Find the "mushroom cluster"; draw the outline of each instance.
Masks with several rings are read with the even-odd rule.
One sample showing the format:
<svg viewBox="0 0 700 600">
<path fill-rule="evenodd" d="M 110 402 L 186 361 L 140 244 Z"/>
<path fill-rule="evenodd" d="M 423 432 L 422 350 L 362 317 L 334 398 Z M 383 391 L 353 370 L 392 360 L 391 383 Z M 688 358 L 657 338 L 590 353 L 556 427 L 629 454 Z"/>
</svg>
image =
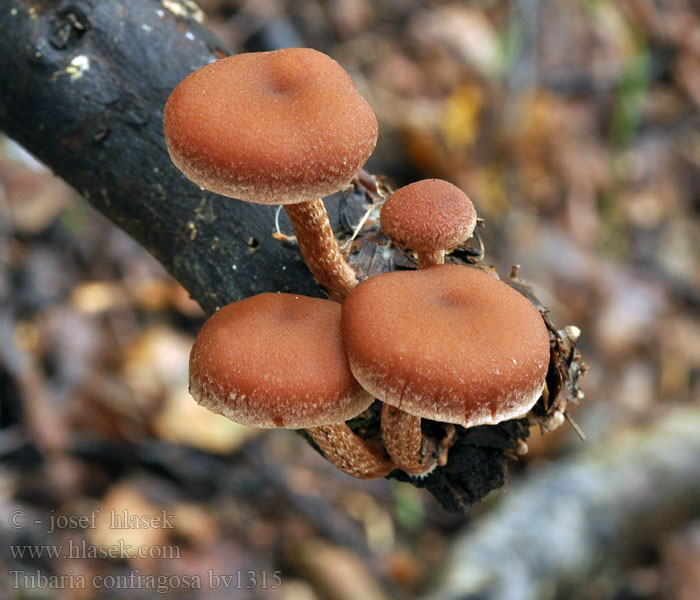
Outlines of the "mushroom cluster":
<svg viewBox="0 0 700 600">
<path fill-rule="evenodd" d="M 288 294 L 263 293 L 225 306 L 208 319 L 197 336 L 190 355 L 190 393 L 200 404 L 237 422 L 257 427 L 305 429 L 329 460 L 349 474 L 363 478 L 385 477 L 394 467 L 382 449 L 365 443 L 351 431 L 345 422 L 363 412 L 374 399 L 352 376 L 343 346 L 340 326 L 341 306 L 333 301 Z"/>
<path fill-rule="evenodd" d="M 445 253 L 466 241 L 474 232 L 477 214 L 467 195 L 450 183 L 435 179 L 416 182 L 394 192 L 382 206 L 380 221 L 386 238 L 417 253 L 418 270 L 388 272 L 360 282 L 339 247 L 320 198 L 345 188 L 373 151 L 378 133 L 376 117 L 345 71 L 330 57 L 305 47 L 238 55 L 217 61 L 191 74 L 173 90 L 164 110 L 165 139 L 173 162 L 191 181 L 214 192 L 243 201 L 284 205 L 293 226 L 303 259 L 330 301 L 289 294 L 261 294 L 223 307 L 204 324 L 195 341 L 190 358 L 190 392 L 203 405 L 238 422 L 254 426 L 303 429 L 331 462 L 350 475 L 363 478 L 384 477 L 396 467 L 411 475 L 424 476 L 437 466 L 446 464 L 456 425 L 470 427 L 522 417 L 529 412 L 542 393 L 549 363 L 550 336 L 540 313 L 521 293 L 476 267 L 445 263 Z M 345 423 L 367 410 L 375 398 L 383 401 L 380 435 L 367 439 Z M 423 419 L 440 423 L 441 434 L 426 436 L 423 432 Z"/>
</svg>

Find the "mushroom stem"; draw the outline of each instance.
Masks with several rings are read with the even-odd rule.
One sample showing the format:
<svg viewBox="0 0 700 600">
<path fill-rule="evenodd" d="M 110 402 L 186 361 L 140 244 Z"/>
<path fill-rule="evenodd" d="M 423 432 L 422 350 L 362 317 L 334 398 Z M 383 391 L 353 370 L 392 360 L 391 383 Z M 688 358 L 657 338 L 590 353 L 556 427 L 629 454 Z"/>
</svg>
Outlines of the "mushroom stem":
<svg viewBox="0 0 700 600">
<path fill-rule="evenodd" d="M 365 479 L 374 479 L 384 477 L 390 473 L 395 467 L 393 461 L 385 456 L 383 448 L 374 449 L 361 439 L 344 423 L 305 429 L 307 432 L 329 461 L 342 471 L 354 477 Z"/>
<path fill-rule="evenodd" d="M 444 264 L 445 250 L 440 248 L 440 250 L 428 251 L 417 251 L 418 259 L 418 268 L 424 268 L 436 265 Z"/>
<path fill-rule="evenodd" d="M 421 429 L 421 417 L 414 416 L 394 406 L 384 403 L 382 411 L 381 424 L 382 437 L 387 451 L 398 468 L 411 475 L 419 476 L 428 474 L 437 465 L 438 460 L 433 451 L 433 443 L 423 436 Z"/>
<path fill-rule="evenodd" d="M 382 435 L 387 451 L 398 467 L 410 475 L 420 476 L 428 474 L 438 463 L 438 459 L 434 457 L 431 446 L 431 442 L 423 436 L 421 428 L 421 418 L 411 415 L 396 407 L 384 404 L 381 423 Z M 427 251 L 417 251 L 419 269 L 423 269 L 431 266 L 444 264 L 445 249 Z M 447 451 L 443 449 L 440 453 L 439 460 L 442 467 L 446 462 Z"/>
<path fill-rule="evenodd" d="M 341 252 L 329 222 L 328 216 L 323 203 L 320 199 L 301 203 L 285 205 L 285 209 L 294 229 L 302 256 L 318 284 L 325 289 L 331 300 L 342 302 L 349 293 L 357 284 L 357 279 L 355 271 L 347 262 Z"/>
</svg>

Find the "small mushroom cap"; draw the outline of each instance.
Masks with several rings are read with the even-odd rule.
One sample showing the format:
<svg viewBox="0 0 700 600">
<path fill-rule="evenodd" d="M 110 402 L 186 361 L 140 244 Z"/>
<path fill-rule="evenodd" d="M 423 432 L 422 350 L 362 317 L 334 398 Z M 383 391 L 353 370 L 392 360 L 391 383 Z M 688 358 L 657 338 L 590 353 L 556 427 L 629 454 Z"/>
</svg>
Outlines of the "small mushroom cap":
<svg viewBox="0 0 700 600">
<path fill-rule="evenodd" d="M 331 301 L 288 294 L 265 293 L 225 306 L 207 320 L 197 336 L 190 355 L 190 393 L 200 404 L 239 423 L 259 427 L 306 428 L 340 423 L 356 416 L 366 409 L 373 399 L 352 376 L 342 344 L 340 329 L 340 305 Z"/>
<path fill-rule="evenodd" d="M 536 308 L 523 296 L 506 284 L 475 268 L 447 264 L 416 271 L 391 272 L 366 279 L 351 292 L 343 305 L 342 316 L 343 339 L 353 373 L 362 386 L 376 397 L 413 415 L 444 422 L 457 423 L 466 427 L 497 423 L 526 414 L 541 395 L 549 363 L 549 335 L 542 317 Z"/>
<path fill-rule="evenodd" d="M 174 89 L 165 107 L 164 118 L 165 138 L 172 161 L 190 179 L 204 188 L 226 196 L 263 204 L 289 204 L 321 198 L 342 189 L 366 161 L 377 143 L 378 127 L 374 113 L 341 66 L 327 55 L 308 48 L 289 48 L 270 52 L 239 54 L 219 60 L 192 73 Z"/>
<path fill-rule="evenodd" d="M 382 206 L 380 218 L 382 228 L 387 237 L 399 245 L 421 252 L 429 252 L 453 248 L 471 236 L 476 224 L 476 212 L 472 203 L 466 194 L 449 182 L 437 179 L 428 179 L 415 182 L 396 190 Z"/>
</svg>

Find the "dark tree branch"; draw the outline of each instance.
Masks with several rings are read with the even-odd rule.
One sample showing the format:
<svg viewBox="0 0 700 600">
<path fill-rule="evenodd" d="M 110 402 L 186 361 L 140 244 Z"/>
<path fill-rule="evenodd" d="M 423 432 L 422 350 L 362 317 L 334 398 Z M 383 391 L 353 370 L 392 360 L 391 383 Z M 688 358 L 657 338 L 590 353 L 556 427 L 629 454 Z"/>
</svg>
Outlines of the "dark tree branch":
<svg viewBox="0 0 700 600">
<path fill-rule="evenodd" d="M 290 291 L 311 295 L 321 295 L 298 253 L 273 239 L 274 207 L 250 205 L 205 192 L 189 181 L 170 163 L 162 132 L 162 109 L 172 89 L 190 72 L 229 53 L 197 19 L 188 2 L 161 2 L 157 0 L 122 0 L 106 2 L 95 0 L 6 0 L 0 3 L 0 128 L 26 148 L 153 254 L 209 313 L 231 301 L 265 291 Z"/>
</svg>

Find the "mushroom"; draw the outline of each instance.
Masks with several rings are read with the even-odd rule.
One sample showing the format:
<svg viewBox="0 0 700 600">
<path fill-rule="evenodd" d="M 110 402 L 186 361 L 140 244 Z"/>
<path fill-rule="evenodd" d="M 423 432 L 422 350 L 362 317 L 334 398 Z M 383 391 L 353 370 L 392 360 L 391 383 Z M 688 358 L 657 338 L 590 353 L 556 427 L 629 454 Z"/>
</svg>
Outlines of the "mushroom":
<svg viewBox="0 0 700 600">
<path fill-rule="evenodd" d="M 449 182 L 438 179 L 429 179 L 416 182 L 396 190 L 382 206 L 380 220 L 385 235 L 393 242 L 416 251 L 419 269 L 444 263 L 445 250 L 453 248 L 471 236 L 476 225 L 476 212 L 470 199 L 458 188 Z M 429 466 L 435 464 L 432 444 L 422 436 L 421 419 L 385 403 L 382 414 L 382 433 L 386 447 L 402 469 L 409 473 L 424 473 Z M 439 460 L 444 462 L 454 433 L 453 429 L 444 441 Z"/>
<path fill-rule="evenodd" d="M 331 299 L 341 301 L 357 283 L 356 274 L 341 254 L 321 198 L 345 187 L 371 154 L 377 142 L 378 126 L 374 112 L 355 87 L 350 77 L 337 62 L 324 54 L 308 48 L 289 48 L 270 52 L 240 54 L 222 59 L 193 72 L 176 87 L 167 101 L 164 112 L 165 139 L 172 161 L 189 179 L 208 190 L 245 201 L 263 204 L 283 204 L 295 231 L 301 254 L 316 280 L 328 293 Z"/>
<path fill-rule="evenodd" d="M 383 440 L 396 465 L 414 475 L 426 474 L 436 465 L 436 459 L 428 456 L 415 432 L 423 418 L 470 427 L 518 418 L 528 413 L 542 393 L 549 362 L 549 335 L 539 311 L 523 296 L 509 286 L 478 269 L 461 265 L 445 264 L 421 270 L 389 272 L 366 279 L 349 295 L 342 307 L 343 340 L 353 375 L 368 392 L 399 410 L 397 429 L 414 434 L 401 441 L 397 435 Z"/>
<path fill-rule="evenodd" d="M 359 478 L 376 478 L 386 476 L 394 467 L 381 448 L 374 448 L 354 434 L 345 422 L 363 412 L 374 400 L 352 376 L 342 344 L 340 329 L 340 305 L 331 301 L 289 294 L 264 293 L 225 306 L 208 319 L 196 337 L 190 356 L 190 393 L 200 404 L 239 423 L 262 428 L 304 428 L 329 460 L 345 472 Z"/>
<path fill-rule="evenodd" d="M 444 263 L 445 250 L 453 248 L 471 236 L 476 225 L 476 212 L 472 203 L 464 192 L 449 182 L 437 179 L 427 179 L 410 184 L 395 191 L 382 206 L 380 217 L 381 226 L 387 237 L 397 244 L 417 251 L 419 268 Z"/>
</svg>

